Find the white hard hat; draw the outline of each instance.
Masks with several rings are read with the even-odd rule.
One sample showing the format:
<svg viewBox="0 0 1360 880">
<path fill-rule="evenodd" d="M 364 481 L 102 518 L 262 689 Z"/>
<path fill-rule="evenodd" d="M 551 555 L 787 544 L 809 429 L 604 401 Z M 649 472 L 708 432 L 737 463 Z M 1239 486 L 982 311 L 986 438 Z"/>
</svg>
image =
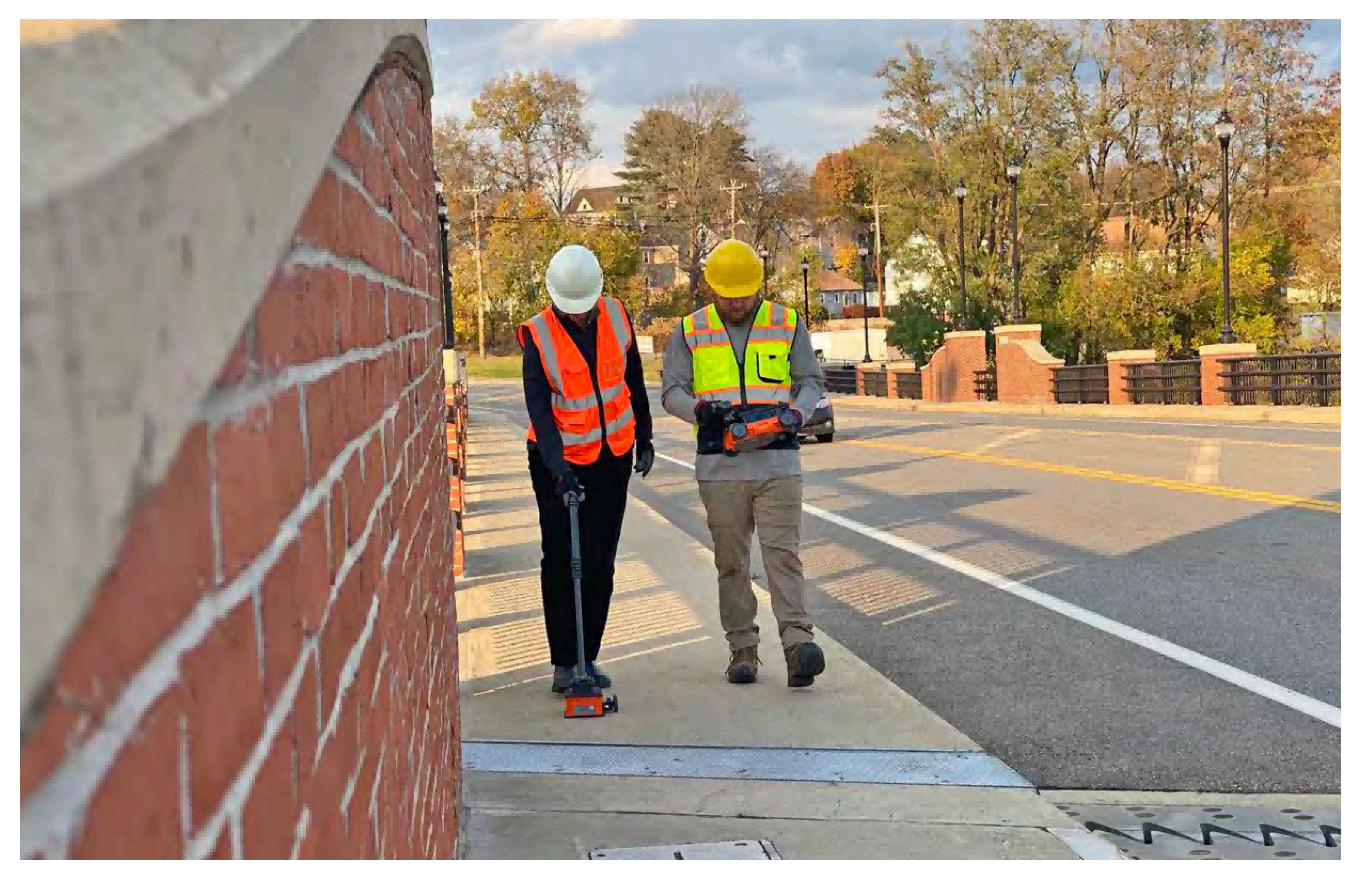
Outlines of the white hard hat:
<svg viewBox="0 0 1360 880">
<path fill-rule="evenodd" d="M 545 273 L 545 283 L 552 301 L 556 307 L 566 314 L 584 314 L 592 309 L 600 297 L 604 282 L 602 270 L 597 257 L 587 248 L 580 245 L 567 245 L 560 249 L 550 260 Z"/>
</svg>

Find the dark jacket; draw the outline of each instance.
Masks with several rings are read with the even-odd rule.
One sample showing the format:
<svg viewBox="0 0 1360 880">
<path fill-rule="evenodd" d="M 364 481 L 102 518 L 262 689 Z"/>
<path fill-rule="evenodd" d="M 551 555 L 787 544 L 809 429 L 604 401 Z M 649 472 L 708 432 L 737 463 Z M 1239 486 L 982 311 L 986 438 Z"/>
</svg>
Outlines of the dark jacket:
<svg viewBox="0 0 1360 880">
<path fill-rule="evenodd" d="M 554 421 L 551 400 L 551 388 L 538 350 L 531 334 L 525 334 L 522 375 L 526 407 L 538 442 L 529 442 L 530 451 L 536 449 L 549 470 L 561 473 L 566 467 L 563 443 Z M 630 393 L 635 422 L 635 442 L 640 448 L 652 446 L 653 430 L 650 406 L 638 347 L 633 343 L 625 354 L 625 381 Z M 566 316 L 559 313 L 558 318 L 588 365 L 595 390 L 599 395 L 596 346 L 598 309 L 583 328 Z M 601 454 L 607 456 L 612 454 L 606 442 Z M 631 328 L 631 317 L 624 311 Z"/>
</svg>

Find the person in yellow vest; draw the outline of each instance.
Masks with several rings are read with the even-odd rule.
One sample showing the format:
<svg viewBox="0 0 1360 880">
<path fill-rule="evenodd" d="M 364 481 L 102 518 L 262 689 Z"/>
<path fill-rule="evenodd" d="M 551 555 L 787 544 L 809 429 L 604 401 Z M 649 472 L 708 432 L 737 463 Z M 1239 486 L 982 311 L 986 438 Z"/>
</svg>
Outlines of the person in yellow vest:
<svg viewBox="0 0 1360 880">
<path fill-rule="evenodd" d="M 708 255 L 703 278 L 714 295 L 712 304 L 687 316 L 671 335 L 663 361 L 663 407 L 671 414 L 695 425 L 695 472 L 714 546 L 720 616 L 730 651 L 727 679 L 736 685 L 757 680 L 759 629 L 756 622 L 757 603 L 750 581 L 750 554 L 753 529 L 758 531 L 773 611 L 779 630 L 790 687 L 808 687 L 825 668 L 824 654 L 813 638 L 813 627 L 807 612 L 803 571 L 799 553 L 802 487 L 797 431 L 812 414 L 825 390 L 821 370 L 804 320 L 794 310 L 759 298 L 764 266 L 754 248 L 734 238 L 720 244 Z M 722 449 L 724 418 L 732 411 L 755 406 L 787 407 L 793 416 L 791 430 L 766 447 L 729 456 Z"/>
<path fill-rule="evenodd" d="M 612 598 L 616 556 L 628 494 L 630 467 L 645 478 L 653 466 L 652 422 L 642 366 L 629 316 L 618 299 L 602 295 L 603 274 L 596 255 L 581 245 L 567 245 L 552 257 L 544 274 L 551 305 L 518 327 L 517 338 L 523 352 L 523 387 L 530 424 L 527 443 L 530 474 L 539 513 L 542 552 L 540 572 L 542 602 L 551 662 L 554 668 L 552 690 L 561 694 L 570 685 L 577 659 L 574 595 L 570 562 L 570 527 L 565 498 L 574 493 L 580 500 L 579 520 L 582 561 L 582 615 L 587 671 L 602 688 L 613 684 L 596 664 Z"/>
</svg>

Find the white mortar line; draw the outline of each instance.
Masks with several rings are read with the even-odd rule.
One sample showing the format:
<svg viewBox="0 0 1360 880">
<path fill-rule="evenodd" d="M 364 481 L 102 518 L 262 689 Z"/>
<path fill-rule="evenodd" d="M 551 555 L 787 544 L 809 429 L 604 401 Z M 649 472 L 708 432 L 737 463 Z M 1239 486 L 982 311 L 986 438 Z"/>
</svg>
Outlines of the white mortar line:
<svg viewBox="0 0 1360 880">
<path fill-rule="evenodd" d="M 376 698 L 381 681 L 381 674 L 389 654 L 384 643 L 375 673 L 375 682 L 370 694 L 369 705 L 371 709 L 376 703 Z"/>
<path fill-rule="evenodd" d="M 242 820 L 240 809 L 239 807 L 228 814 L 228 830 L 233 853 L 232 858 L 236 860 L 245 859 Z M 202 858 L 207 858 L 211 853 L 204 853 Z"/>
<path fill-rule="evenodd" d="M 348 778 L 340 803 L 339 808 L 346 825 L 346 830 L 348 834 L 349 806 L 357 785 L 358 777 L 361 773 L 367 749 L 361 748 L 355 768 Z"/>
<path fill-rule="evenodd" d="M 219 492 L 215 444 L 212 431 L 207 431 L 206 443 L 209 472 L 209 499 L 210 529 L 213 547 L 213 586 L 215 587 L 225 581 L 223 540 L 219 508 L 220 490 Z"/>
<path fill-rule="evenodd" d="M 374 780 L 370 792 L 368 806 L 368 812 L 376 817 L 377 796 L 382 778 L 385 757 L 386 755 L 386 738 L 384 738 L 380 745 Z"/>
<path fill-rule="evenodd" d="M 845 517 L 804 503 L 802 511 L 870 539 L 926 560 L 982 583 L 1031 602 L 1061 615 L 1148 650 L 1336 727 L 1341 728 L 1341 709 L 1186 648 L 1062 600 L 965 561 Z M 656 457 L 693 471 L 693 464 L 658 452 Z"/>
<path fill-rule="evenodd" d="M 304 476 L 307 483 L 311 483 L 310 440 L 306 400 L 306 385 L 297 385 L 298 394 L 299 420 L 302 439 Z"/>
<path fill-rule="evenodd" d="M 418 251 L 414 242 L 405 232 L 390 211 L 378 204 L 370 193 L 355 175 L 349 165 L 336 154 L 332 153 L 325 164 L 341 181 L 357 191 L 364 199 L 372 211 L 395 228 L 402 241 L 414 251 Z"/>
<path fill-rule="evenodd" d="M 299 266 L 314 268 L 330 268 L 339 269 L 353 275 L 359 275 L 369 281 L 380 283 L 427 301 L 436 302 L 438 299 L 393 277 L 380 272 L 360 261 L 341 257 L 315 247 L 299 246 L 292 249 L 284 261 L 286 267 Z"/>
<path fill-rule="evenodd" d="M 103 724 L 46 779 L 40 788 L 21 804 L 21 858 L 31 857 L 54 846 L 66 849 L 71 832 L 78 826 L 91 797 L 148 710 L 179 677 L 179 660 L 260 585 L 284 551 L 297 538 L 302 524 L 342 475 L 347 460 L 387 421 L 395 417 L 397 402 L 392 402 L 376 422 L 342 449 L 318 484 L 304 492 L 302 499 L 284 520 L 271 544 L 246 566 L 234 582 L 206 595 L 129 681 L 105 715 Z M 415 387 L 439 364 L 433 361 L 423 374 L 406 387 Z M 300 677 L 301 664 L 293 672 Z"/>
<path fill-rule="evenodd" d="M 188 844 L 193 835 L 192 804 L 192 782 L 189 735 L 189 722 L 187 717 L 181 713 L 179 720 L 179 787 L 182 840 L 186 857 Z"/>
<path fill-rule="evenodd" d="M 294 843 L 290 858 L 294 860 L 298 859 L 301 845 L 306 835 L 308 829 L 310 816 L 310 808 L 305 806 L 302 811 L 295 826 L 294 835 Z"/>
<path fill-rule="evenodd" d="M 406 343 L 419 341 L 433 333 L 433 328 L 419 331 L 374 346 L 352 349 L 341 355 L 331 356 L 300 365 L 291 366 L 251 384 L 209 393 L 200 404 L 198 420 L 212 427 L 243 416 L 256 406 L 271 404 L 278 394 L 308 383 L 319 381 L 349 365 L 373 361 L 401 349 Z M 421 380 L 417 379 L 406 387 L 402 395 Z"/>
<path fill-rule="evenodd" d="M 339 681 L 336 697 L 326 726 L 318 740 L 313 766 L 318 766 L 326 744 L 334 734 L 345 695 L 353 684 L 364 648 L 371 638 L 379 606 L 379 597 L 374 595 L 370 605 L 370 610 L 363 629 L 357 640 L 352 646 L 339 675 Z"/>
</svg>

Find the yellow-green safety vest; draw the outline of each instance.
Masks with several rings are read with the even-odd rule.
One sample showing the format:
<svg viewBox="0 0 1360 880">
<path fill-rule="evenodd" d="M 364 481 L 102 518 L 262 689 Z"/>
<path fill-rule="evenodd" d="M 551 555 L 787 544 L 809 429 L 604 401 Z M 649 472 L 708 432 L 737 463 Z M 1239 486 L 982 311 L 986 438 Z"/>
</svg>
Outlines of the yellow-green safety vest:
<svg viewBox="0 0 1360 880">
<path fill-rule="evenodd" d="M 683 332 L 692 357 L 694 396 L 701 401 L 726 401 L 732 404 L 792 404 L 792 385 L 789 359 L 798 319 L 798 313 L 779 304 L 766 301 L 761 304 L 752 325 L 741 365 L 737 360 L 731 341 L 715 307 L 710 305 L 685 317 L 682 323 Z"/>
</svg>

